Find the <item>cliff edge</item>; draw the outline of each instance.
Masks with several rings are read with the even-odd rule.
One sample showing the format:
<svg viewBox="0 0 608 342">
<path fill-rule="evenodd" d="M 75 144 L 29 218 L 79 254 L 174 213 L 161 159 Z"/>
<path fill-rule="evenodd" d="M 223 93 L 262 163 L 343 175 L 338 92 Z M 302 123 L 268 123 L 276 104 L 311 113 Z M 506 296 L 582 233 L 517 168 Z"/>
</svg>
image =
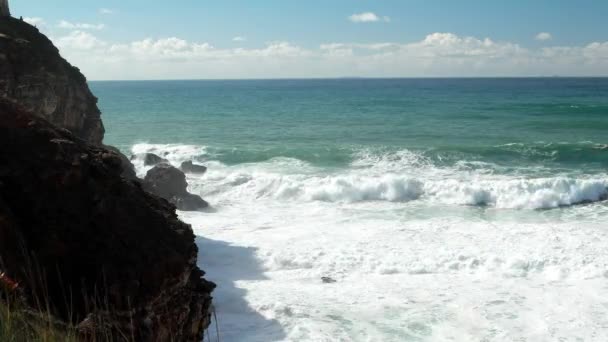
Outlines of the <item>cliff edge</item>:
<svg viewBox="0 0 608 342">
<path fill-rule="evenodd" d="M 58 50 L 47 37 L 40 33 L 37 28 L 21 20 L 6 16 L 0 16 L 0 98 L 7 98 L 16 100 L 25 110 L 41 116 L 57 126 L 68 129 L 78 137 L 92 144 L 101 145 L 104 135 L 104 129 L 97 104 L 97 99 L 91 92 L 84 77 L 77 68 L 73 66 L 61 57 Z"/>
<path fill-rule="evenodd" d="M 74 326 L 85 340 L 99 340 L 98 335 L 112 340 L 157 341 L 200 341 L 210 321 L 212 283 L 203 278 L 204 273 L 196 265 L 198 252 L 191 227 L 179 220 L 172 204 L 143 190 L 128 159 L 114 148 L 103 146 L 104 129 L 95 97 L 89 89 L 85 77 L 62 57 L 49 39 L 31 25 L 18 19 L 0 15 L 0 291 L 7 286 L 34 311 L 48 314 L 61 326 Z"/>
<path fill-rule="evenodd" d="M 82 334 L 122 336 L 133 336 L 135 341 L 186 341 L 201 340 L 210 321 L 211 293 L 215 285 L 201 278 L 204 274 L 196 265 L 198 251 L 191 227 L 178 219 L 173 205 L 144 191 L 139 183 L 121 177 L 122 165 L 119 156 L 110 150 L 84 142 L 69 131 L 58 128 L 38 116 L 30 114 L 13 103 L 0 100 L 0 270 L 19 284 L 19 289 L 31 307 L 44 310 L 49 309 L 52 315 L 63 321 L 77 326 Z"/>
</svg>

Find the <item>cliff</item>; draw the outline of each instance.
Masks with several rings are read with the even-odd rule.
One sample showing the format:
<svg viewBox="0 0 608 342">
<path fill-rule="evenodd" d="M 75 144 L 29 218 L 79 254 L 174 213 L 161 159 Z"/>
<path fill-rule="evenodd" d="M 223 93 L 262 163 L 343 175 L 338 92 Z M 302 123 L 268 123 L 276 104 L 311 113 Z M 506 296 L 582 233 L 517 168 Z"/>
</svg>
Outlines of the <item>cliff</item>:
<svg viewBox="0 0 608 342">
<path fill-rule="evenodd" d="M 8 0 L 0 0 L 0 17 L 5 16 L 10 16 L 10 12 L 8 2 Z"/>
<path fill-rule="evenodd" d="M 210 321 L 211 293 L 215 285 L 203 278 L 204 273 L 196 266 L 198 252 L 191 227 L 178 219 L 172 204 L 143 190 L 128 159 L 116 149 L 103 145 L 104 129 L 95 97 L 89 89 L 85 77 L 65 60 L 49 40 L 34 27 L 20 20 L 4 16 L 8 11 L 8 1 L 0 0 L 0 139 L 0 301 L 7 287 L 31 309 L 47 314 L 60 326 L 74 325 L 84 340 L 108 337 L 112 340 L 159 341 L 199 341 Z"/>
<path fill-rule="evenodd" d="M 204 273 L 196 267 L 197 249 L 191 227 L 178 220 L 173 205 L 142 190 L 140 183 L 121 178 L 122 166 L 119 155 L 104 148 L 85 142 L 67 130 L 55 127 L 40 116 L 32 115 L 12 102 L 0 101 L 0 270 L 19 284 L 19 289 L 32 307 L 45 310 L 48 302 L 50 313 L 62 321 L 77 325 L 83 335 L 111 332 L 112 336 L 133 336 L 136 341 L 199 341 L 210 321 L 211 293 L 215 285 L 203 279 Z"/>
<path fill-rule="evenodd" d="M 90 143 L 101 145 L 104 134 L 104 129 L 97 104 L 97 99 L 89 89 L 84 76 L 74 67 L 61 57 L 57 49 L 48 38 L 39 32 L 37 28 L 21 20 L 5 16 L 0 16 L 0 98 L 8 98 L 16 100 L 26 110 L 41 116 L 57 126 L 68 129 L 78 137 Z"/>
</svg>

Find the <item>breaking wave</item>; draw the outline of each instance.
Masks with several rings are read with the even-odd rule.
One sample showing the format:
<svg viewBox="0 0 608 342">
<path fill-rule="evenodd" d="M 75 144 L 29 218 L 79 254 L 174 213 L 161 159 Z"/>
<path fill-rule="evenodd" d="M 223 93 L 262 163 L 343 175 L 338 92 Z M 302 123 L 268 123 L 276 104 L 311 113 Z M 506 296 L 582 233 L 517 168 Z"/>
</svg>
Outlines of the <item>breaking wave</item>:
<svg viewBox="0 0 608 342">
<path fill-rule="evenodd" d="M 461 161 L 450 167 L 437 167 L 430 158 L 405 150 L 388 154 L 375 154 L 369 151 L 358 151 L 349 167 L 328 170 L 295 158 L 277 157 L 262 162 L 226 165 L 209 155 L 206 148 L 186 145 L 162 145 L 140 144 L 133 147 L 133 153 L 138 154 L 146 152 L 156 153 L 177 165 L 187 159 L 204 160 L 210 171 L 204 176 L 190 176 L 191 188 L 212 200 L 225 201 L 232 199 L 246 200 L 272 199 L 284 201 L 321 201 L 331 203 L 353 203 L 371 201 L 401 202 L 422 201 L 439 204 L 481 206 L 486 206 L 504 209 L 547 209 L 592 202 L 602 201 L 608 197 L 608 175 L 558 175 L 542 177 L 530 175 L 522 176 L 523 171 L 510 174 L 498 172 L 499 168 L 490 163 L 475 161 Z M 135 161 L 139 173 L 145 173 L 143 166 Z"/>
</svg>

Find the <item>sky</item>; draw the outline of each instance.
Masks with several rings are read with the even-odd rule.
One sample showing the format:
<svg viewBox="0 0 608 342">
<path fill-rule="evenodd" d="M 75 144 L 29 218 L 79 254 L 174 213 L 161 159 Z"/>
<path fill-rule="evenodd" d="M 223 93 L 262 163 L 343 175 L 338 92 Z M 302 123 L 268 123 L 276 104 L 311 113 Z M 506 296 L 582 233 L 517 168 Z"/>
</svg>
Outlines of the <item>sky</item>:
<svg viewBox="0 0 608 342">
<path fill-rule="evenodd" d="M 608 0 L 603 0 L 367 0 L 309 0 L 305 1 L 275 0 L 175 0 L 171 1 L 143 0 L 9 0 L 12 14 L 34 24 L 54 42 L 66 58 L 92 80 L 303 78 L 366 77 L 608 76 Z"/>
</svg>

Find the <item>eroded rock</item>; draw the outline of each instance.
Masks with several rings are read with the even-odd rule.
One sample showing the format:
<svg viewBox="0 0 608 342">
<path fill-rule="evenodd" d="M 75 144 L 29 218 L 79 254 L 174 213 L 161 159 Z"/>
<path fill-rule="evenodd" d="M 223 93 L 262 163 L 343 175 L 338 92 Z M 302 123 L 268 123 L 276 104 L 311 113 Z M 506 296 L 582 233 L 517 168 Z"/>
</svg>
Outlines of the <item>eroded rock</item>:
<svg viewBox="0 0 608 342">
<path fill-rule="evenodd" d="M 123 170 L 121 158 L 114 152 L 98 146 L 85 143 L 70 132 L 56 128 L 46 121 L 4 101 L 0 101 L 0 247 L 1 271 L 17 283 L 34 310 L 47 310 L 37 305 L 36 298 L 44 298 L 48 302 L 51 315 L 79 326 L 83 334 L 109 334 L 120 340 L 120 334 L 134 337 L 136 341 L 199 341 L 210 320 L 211 294 L 215 285 L 201 278 L 204 274 L 196 265 L 198 252 L 191 227 L 177 219 L 174 205 L 143 190 L 139 184 L 121 177 Z M 180 179 L 174 184 L 182 188 L 185 182 Z"/>
<path fill-rule="evenodd" d="M 0 98 L 6 98 L 15 100 L 27 111 L 43 117 L 58 127 L 66 128 L 76 136 L 90 143 L 101 145 L 104 134 L 104 127 L 101 120 L 96 98 L 90 91 L 85 78 L 76 67 L 74 67 L 61 57 L 57 49 L 48 38 L 35 27 L 23 21 L 6 16 L 0 16 Z"/>
</svg>

